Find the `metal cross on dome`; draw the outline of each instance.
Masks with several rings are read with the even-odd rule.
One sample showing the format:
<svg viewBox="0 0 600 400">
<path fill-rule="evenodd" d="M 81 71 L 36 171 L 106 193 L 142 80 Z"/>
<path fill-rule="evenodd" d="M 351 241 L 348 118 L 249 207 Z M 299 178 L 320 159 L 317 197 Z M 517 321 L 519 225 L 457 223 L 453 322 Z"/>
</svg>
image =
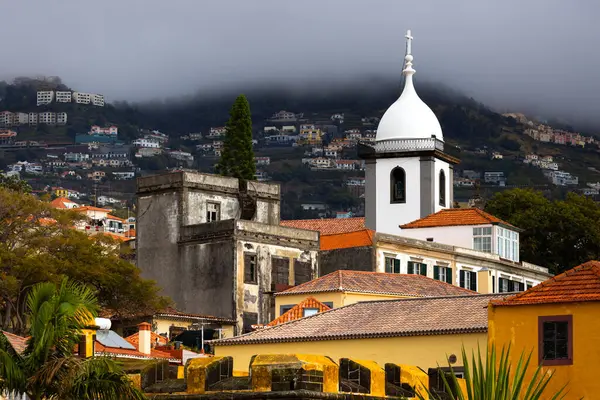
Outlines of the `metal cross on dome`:
<svg viewBox="0 0 600 400">
<path fill-rule="evenodd" d="M 407 30 L 407 35 L 406 33 L 405 37 L 407 41 L 406 46 L 406 55 L 411 55 L 412 53 L 411 43 L 413 39 L 413 37 L 411 34 L 411 29 Z"/>
</svg>

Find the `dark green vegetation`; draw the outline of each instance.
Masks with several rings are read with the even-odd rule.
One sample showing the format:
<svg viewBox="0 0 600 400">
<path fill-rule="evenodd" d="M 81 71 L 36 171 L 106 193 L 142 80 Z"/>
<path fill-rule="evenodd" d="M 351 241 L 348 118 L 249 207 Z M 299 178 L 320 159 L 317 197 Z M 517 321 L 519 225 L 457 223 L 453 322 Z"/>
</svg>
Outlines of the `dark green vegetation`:
<svg viewBox="0 0 600 400">
<path fill-rule="evenodd" d="M 527 356 L 522 352 L 518 359 L 510 357 L 510 346 L 503 348 L 499 355 L 495 346 L 491 344 L 483 355 L 478 348 L 477 353 L 473 350 L 470 361 L 464 346 L 462 350 L 462 357 L 464 364 L 464 378 L 466 382 L 466 391 L 459 388 L 456 375 L 453 370 L 446 376 L 442 375 L 446 389 L 451 400 L 538 400 L 543 399 L 556 400 L 565 398 L 567 391 L 565 387 L 552 394 L 547 388 L 553 376 L 544 372 L 540 365 L 534 368 L 531 362 L 532 358 L 531 351 Z M 437 395 L 429 394 L 431 399 L 440 399 Z"/>
<path fill-rule="evenodd" d="M 522 189 L 515 189 L 496 194 L 486 205 L 485 210 L 498 217 L 524 230 L 520 235 L 520 250 L 521 258 L 527 261 L 550 268 L 552 273 L 557 274 L 587 261 L 600 259 L 600 204 L 588 198 L 572 193 L 568 193 L 565 200 L 548 200 L 541 192 Z"/>
<path fill-rule="evenodd" d="M 216 172 L 222 175 L 234 177 L 244 180 L 255 180 L 256 170 L 252 140 L 252 122 L 250 108 L 248 101 L 243 94 L 237 97 L 230 111 L 230 117 L 226 125 L 226 132 L 221 156 L 219 161 L 215 167 Z"/>
<path fill-rule="evenodd" d="M 74 354 L 82 329 L 89 325 L 99 309 L 95 295 L 91 289 L 64 279 L 57 284 L 49 282 L 34 285 L 26 297 L 24 311 L 29 324 L 27 346 L 21 354 L 11 346 L 4 334 L 0 333 L 0 392 L 4 390 L 27 394 L 30 399 L 62 399 L 66 400 L 95 399 L 145 399 L 144 395 L 136 389 L 121 368 L 111 359 L 102 357 L 80 358 Z"/>
<path fill-rule="evenodd" d="M 148 315 L 167 305 L 168 300 L 158 295 L 158 288 L 154 282 L 141 278 L 139 269 L 128 260 L 130 254 L 126 248 L 109 237 L 102 235 L 89 236 L 81 231 L 72 228 L 83 216 L 77 212 L 58 210 L 32 195 L 0 187 L 0 329 L 22 333 L 27 329 L 26 300 L 32 287 L 39 282 L 60 283 L 65 277 L 86 285 L 92 290 L 105 313 L 118 315 L 118 309 L 136 315 L 141 314 Z"/>
</svg>

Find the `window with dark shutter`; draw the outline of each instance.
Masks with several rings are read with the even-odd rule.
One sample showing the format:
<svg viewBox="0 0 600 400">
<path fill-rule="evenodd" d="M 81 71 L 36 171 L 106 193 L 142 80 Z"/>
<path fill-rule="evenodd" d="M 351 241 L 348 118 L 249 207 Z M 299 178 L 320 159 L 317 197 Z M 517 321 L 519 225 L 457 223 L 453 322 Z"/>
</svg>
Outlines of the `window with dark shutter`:
<svg viewBox="0 0 600 400">
<path fill-rule="evenodd" d="M 427 266 L 426 264 L 410 261 L 408 262 L 408 266 L 407 273 L 410 274 L 417 274 L 425 276 L 427 275 Z"/>
<path fill-rule="evenodd" d="M 453 276 L 452 268 L 448 267 L 445 267 L 446 273 L 446 283 L 453 284 Z"/>
<path fill-rule="evenodd" d="M 477 274 L 474 272 L 469 272 L 469 273 L 471 277 L 470 286 L 470 290 L 475 291 L 477 291 Z"/>
<path fill-rule="evenodd" d="M 302 262 L 297 259 L 294 259 L 294 284 L 297 285 L 308 282 L 312 279 L 312 271 L 311 262 Z"/>
<path fill-rule="evenodd" d="M 525 286 L 524 283 L 520 282 L 518 284 L 518 289 L 519 291 L 523 291 L 525 290 Z"/>
<path fill-rule="evenodd" d="M 544 366 L 565 365 L 573 365 L 573 315 L 563 315 L 561 316 L 544 316 L 538 318 L 538 328 L 539 364 Z"/>
<path fill-rule="evenodd" d="M 272 269 L 271 274 L 272 280 L 272 284 L 279 285 L 289 285 L 289 266 L 290 262 L 289 258 L 272 257 L 271 262 Z"/>
<path fill-rule="evenodd" d="M 257 283 L 257 258 L 255 254 L 245 253 L 244 256 L 244 283 L 255 284 Z"/>
<path fill-rule="evenodd" d="M 434 279 L 436 280 L 440 280 L 440 268 L 442 268 L 438 266 L 434 266 Z"/>
<path fill-rule="evenodd" d="M 88 356 L 87 351 L 86 340 L 86 336 L 84 335 L 79 335 L 78 353 L 80 357 L 85 358 L 89 357 Z"/>
<path fill-rule="evenodd" d="M 460 271 L 459 272 L 459 283 L 460 287 L 465 288 L 465 272 L 467 272 L 462 270 Z"/>
</svg>

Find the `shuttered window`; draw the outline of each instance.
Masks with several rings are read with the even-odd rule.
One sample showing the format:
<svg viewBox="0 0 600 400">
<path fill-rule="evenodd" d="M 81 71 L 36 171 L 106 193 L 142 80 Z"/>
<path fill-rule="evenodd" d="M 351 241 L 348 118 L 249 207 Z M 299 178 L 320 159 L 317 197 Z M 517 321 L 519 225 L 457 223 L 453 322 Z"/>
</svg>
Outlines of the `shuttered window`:
<svg viewBox="0 0 600 400">
<path fill-rule="evenodd" d="M 272 257 L 271 262 L 272 270 L 271 272 L 272 284 L 278 284 L 289 285 L 289 266 L 290 262 L 289 258 Z"/>
<path fill-rule="evenodd" d="M 440 266 L 434 266 L 434 279 L 451 284 L 453 283 L 452 274 L 452 268 L 448 267 Z"/>
<path fill-rule="evenodd" d="M 477 276 L 475 272 L 471 271 L 469 271 L 461 270 L 459 274 L 460 282 L 459 281 L 460 287 L 462 287 L 470 290 L 477 291 Z"/>
<path fill-rule="evenodd" d="M 410 261 L 408 262 L 407 273 L 410 274 L 418 274 L 420 275 L 427 276 L 427 266 L 426 264 Z"/>
</svg>

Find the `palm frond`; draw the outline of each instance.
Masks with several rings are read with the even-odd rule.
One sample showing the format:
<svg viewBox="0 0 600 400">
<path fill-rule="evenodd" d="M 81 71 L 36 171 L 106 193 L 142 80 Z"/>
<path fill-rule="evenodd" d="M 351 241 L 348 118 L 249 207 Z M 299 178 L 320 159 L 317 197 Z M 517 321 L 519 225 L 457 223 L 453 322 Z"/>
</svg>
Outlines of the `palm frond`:
<svg viewBox="0 0 600 400">
<path fill-rule="evenodd" d="M 449 376 L 442 374 L 445 389 L 452 400 L 538 400 L 543 399 L 560 400 L 565 398 L 567 384 L 554 393 L 548 393 L 547 389 L 552 377 L 539 366 L 531 373 L 531 366 L 532 353 L 526 354 L 522 353 L 514 365 L 511 361 L 510 354 L 510 346 L 502 348 L 499 355 L 497 351 L 494 345 L 488 347 L 486 352 L 483 356 L 479 348 L 471 353 L 470 361 L 464 346 L 461 351 L 462 355 L 466 387 L 465 394 L 459 388 L 458 379 L 451 365 Z M 431 393 L 428 388 L 425 388 L 430 399 L 437 399 L 436 395 Z M 420 394 L 419 399 L 425 399 Z"/>
</svg>

